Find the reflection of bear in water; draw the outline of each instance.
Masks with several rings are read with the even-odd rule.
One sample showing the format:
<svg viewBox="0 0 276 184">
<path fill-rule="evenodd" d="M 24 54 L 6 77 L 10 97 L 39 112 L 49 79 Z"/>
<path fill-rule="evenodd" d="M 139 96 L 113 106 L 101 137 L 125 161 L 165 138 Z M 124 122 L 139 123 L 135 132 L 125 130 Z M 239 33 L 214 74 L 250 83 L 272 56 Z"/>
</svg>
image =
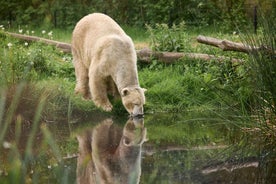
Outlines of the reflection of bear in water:
<svg viewBox="0 0 276 184">
<path fill-rule="evenodd" d="M 128 120 L 123 129 L 113 124 L 112 119 L 107 119 L 93 129 L 87 130 L 77 137 L 79 144 L 79 154 L 77 168 L 77 182 L 80 184 L 90 184 L 94 183 L 105 184 L 112 184 L 139 183 L 141 171 L 141 146 L 146 139 L 146 127 L 145 129 L 143 119 L 131 119 Z"/>
</svg>

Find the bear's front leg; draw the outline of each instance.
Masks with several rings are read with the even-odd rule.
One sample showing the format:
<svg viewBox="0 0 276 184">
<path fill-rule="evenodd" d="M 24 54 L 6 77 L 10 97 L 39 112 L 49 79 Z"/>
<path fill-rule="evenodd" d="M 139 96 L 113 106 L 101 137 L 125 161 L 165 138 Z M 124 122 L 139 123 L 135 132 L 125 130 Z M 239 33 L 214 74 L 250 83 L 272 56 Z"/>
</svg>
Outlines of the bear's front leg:
<svg viewBox="0 0 276 184">
<path fill-rule="evenodd" d="M 96 106 L 101 108 L 106 111 L 111 111 L 113 107 L 108 98 L 107 93 L 107 85 L 105 80 L 94 73 L 92 74 L 90 73 L 89 85 L 91 94 L 92 95 L 92 99 L 93 101 Z"/>
<path fill-rule="evenodd" d="M 75 94 L 80 94 L 82 95 L 84 99 L 90 99 L 91 97 L 89 91 L 88 81 L 89 79 L 88 74 L 88 70 L 84 65 L 84 64 L 80 62 L 75 59 L 74 62 L 75 71 L 76 79 Z"/>
</svg>

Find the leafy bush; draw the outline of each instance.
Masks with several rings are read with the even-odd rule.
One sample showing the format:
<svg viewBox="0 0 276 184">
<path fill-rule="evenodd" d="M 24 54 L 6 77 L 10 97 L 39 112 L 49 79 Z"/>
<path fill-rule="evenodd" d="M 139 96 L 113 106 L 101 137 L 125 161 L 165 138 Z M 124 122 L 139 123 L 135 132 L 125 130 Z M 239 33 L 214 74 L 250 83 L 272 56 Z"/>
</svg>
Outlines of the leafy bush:
<svg viewBox="0 0 276 184">
<path fill-rule="evenodd" d="M 179 52 L 184 51 L 185 48 L 187 50 L 186 46 L 188 46 L 187 42 L 189 41 L 187 34 L 185 31 L 186 26 L 184 22 L 183 22 L 178 25 L 174 25 L 170 27 L 166 24 L 156 24 L 154 28 L 149 25 L 146 26 L 148 31 L 150 35 L 150 44 L 153 50 L 158 51 L 166 51 L 170 52 L 172 51 Z"/>
</svg>

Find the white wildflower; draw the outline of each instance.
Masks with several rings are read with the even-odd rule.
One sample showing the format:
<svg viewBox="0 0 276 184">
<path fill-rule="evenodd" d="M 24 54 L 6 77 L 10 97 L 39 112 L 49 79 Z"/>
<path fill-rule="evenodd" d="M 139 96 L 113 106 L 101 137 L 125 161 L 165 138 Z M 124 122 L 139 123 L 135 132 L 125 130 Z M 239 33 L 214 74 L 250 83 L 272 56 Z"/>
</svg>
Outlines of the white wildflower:
<svg viewBox="0 0 276 184">
<path fill-rule="evenodd" d="M 48 34 L 48 36 L 52 36 L 53 32 L 51 30 Z"/>
<path fill-rule="evenodd" d="M 36 31 L 31 31 L 32 34 L 36 33 L 34 32 Z"/>
<path fill-rule="evenodd" d="M 10 49 L 12 47 L 12 43 L 8 43 L 7 45 Z"/>
<path fill-rule="evenodd" d="M 28 42 L 25 42 L 24 45 L 27 46 L 28 46 Z"/>
<path fill-rule="evenodd" d="M 44 30 L 42 30 L 42 34 L 45 34 L 47 32 Z"/>
<path fill-rule="evenodd" d="M 29 35 L 29 30 L 27 30 L 26 33 L 27 34 Z"/>
<path fill-rule="evenodd" d="M 10 143 L 6 141 L 3 142 L 3 146 L 6 150 L 7 149 L 11 148 L 11 143 Z"/>
<path fill-rule="evenodd" d="M 19 33 L 23 33 L 23 29 L 19 29 Z"/>
</svg>

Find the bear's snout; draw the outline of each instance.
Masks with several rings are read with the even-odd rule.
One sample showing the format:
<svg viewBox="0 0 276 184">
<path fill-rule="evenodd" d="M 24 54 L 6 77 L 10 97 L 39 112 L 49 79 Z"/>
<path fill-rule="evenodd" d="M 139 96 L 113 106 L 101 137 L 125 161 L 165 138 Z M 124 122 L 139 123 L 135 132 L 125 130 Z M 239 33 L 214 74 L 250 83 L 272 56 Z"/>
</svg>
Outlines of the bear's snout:
<svg viewBox="0 0 276 184">
<path fill-rule="evenodd" d="M 144 113 L 143 112 L 143 106 L 141 105 L 134 105 L 133 111 L 131 115 L 134 117 L 143 117 Z"/>
</svg>

